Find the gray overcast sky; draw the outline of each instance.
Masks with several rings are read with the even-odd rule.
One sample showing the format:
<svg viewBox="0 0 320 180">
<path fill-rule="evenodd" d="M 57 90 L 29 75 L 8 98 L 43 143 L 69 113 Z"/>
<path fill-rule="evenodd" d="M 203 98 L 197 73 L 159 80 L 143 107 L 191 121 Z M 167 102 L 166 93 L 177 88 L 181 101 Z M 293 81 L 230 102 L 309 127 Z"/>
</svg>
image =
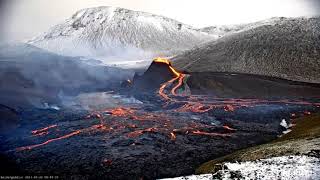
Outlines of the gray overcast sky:
<svg viewBox="0 0 320 180">
<path fill-rule="evenodd" d="M 229 24 L 246 23 L 264 19 L 277 16 L 293 17 L 302 16 L 312 16 L 319 15 L 320 11 L 320 0 L 0 0 L 0 41 L 10 41 L 30 39 L 38 34 L 47 30 L 52 26 L 68 18 L 79 9 L 98 6 L 115 6 L 135 10 L 148 12 L 169 17 L 194 26 L 198 28 L 213 25 Z"/>
</svg>

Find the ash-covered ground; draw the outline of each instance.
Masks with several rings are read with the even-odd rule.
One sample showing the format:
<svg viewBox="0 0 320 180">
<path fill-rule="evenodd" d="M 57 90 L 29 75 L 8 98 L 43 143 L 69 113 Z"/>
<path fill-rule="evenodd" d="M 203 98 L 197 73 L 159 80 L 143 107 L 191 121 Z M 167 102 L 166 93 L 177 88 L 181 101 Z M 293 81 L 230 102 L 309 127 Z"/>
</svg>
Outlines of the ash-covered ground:
<svg viewBox="0 0 320 180">
<path fill-rule="evenodd" d="M 181 176 L 192 174 L 199 165 L 211 159 L 222 156 L 240 149 L 267 142 L 275 139 L 294 124 L 295 118 L 309 115 L 320 110 L 319 99 L 305 95 L 318 88 L 307 84 L 297 84 L 289 82 L 268 81 L 264 79 L 265 83 L 276 84 L 276 88 L 298 92 L 292 87 L 306 88 L 300 97 L 296 94 L 285 97 L 276 97 L 277 92 L 266 90 L 275 96 L 268 94 L 268 98 L 259 94 L 243 98 L 230 93 L 227 89 L 228 85 L 228 80 L 213 84 L 220 87 L 219 94 L 225 91 L 227 96 L 221 97 L 211 93 L 200 94 L 205 87 L 212 87 L 202 83 L 198 86 L 189 86 L 192 75 L 179 73 L 172 69 L 170 63 L 155 62 L 143 76 L 135 77 L 133 83 L 124 84 L 124 88 L 116 92 L 88 93 L 79 95 L 60 106 L 48 105 L 46 109 L 26 108 L 15 111 L 5 106 L 1 109 L 7 109 L 7 115 L 14 114 L 20 119 L 1 133 L 1 156 L 6 164 L 11 163 L 6 168 L 22 175 L 55 175 L 65 179 L 150 179 Z M 258 81 L 251 81 L 246 84 L 238 83 L 238 86 L 245 86 Z M 227 75 L 230 80 L 239 76 Z M 193 95 L 195 87 L 198 93 Z M 160 77 L 158 81 L 152 80 Z M 200 77 L 198 82 L 203 82 Z M 143 82 L 148 82 L 148 87 Z"/>
</svg>

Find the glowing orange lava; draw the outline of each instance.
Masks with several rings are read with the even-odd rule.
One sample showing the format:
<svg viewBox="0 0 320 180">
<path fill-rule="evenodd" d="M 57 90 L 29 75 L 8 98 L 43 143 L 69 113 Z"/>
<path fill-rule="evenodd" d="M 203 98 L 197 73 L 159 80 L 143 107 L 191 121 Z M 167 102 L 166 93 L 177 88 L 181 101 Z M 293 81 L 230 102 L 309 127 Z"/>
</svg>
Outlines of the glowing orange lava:
<svg viewBox="0 0 320 180">
<path fill-rule="evenodd" d="M 136 115 L 135 117 L 134 115 L 135 111 L 133 109 L 127 108 L 123 108 L 119 107 L 119 108 L 112 109 L 111 112 L 112 116 L 123 117 L 128 117 L 132 119 L 137 119 Z"/>
<path fill-rule="evenodd" d="M 215 136 L 229 137 L 232 135 L 228 134 L 217 133 L 211 132 L 207 132 L 196 130 L 197 131 L 192 131 L 192 134 L 199 135 Z"/>
<path fill-rule="evenodd" d="M 180 73 L 173 68 L 170 61 L 167 59 L 162 58 L 158 57 L 159 58 L 156 58 L 152 61 L 154 62 L 167 64 L 172 72 L 173 72 L 176 77 L 180 76 L 181 73 Z"/>
<path fill-rule="evenodd" d="M 47 127 L 35 130 L 34 130 L 30 132 L 34 135 L 37 135 L 42 133 L 43 135 L 44 132 L 49 130 L 49 129 L 57 127 L 56 123 L 55 125 L 51 125 Z"/>
<path fill-rule="evenodd" d="M 45 131 L 43 132 L 38 133 L 31 135 L 34 136 L 43 136 L 49 134 L 49 132 Z"/>
<path fill-rule="evenodd" d="M 163 83 L 160 87 L 158 92 L 160 96 L 166 100 L 170 100 L 172 98 L 168 98 L 170 97 L 164 93 L 165 88 L 170 84 L 177 80 L 179 77 L 175 77 L 177 78 L 174 78 L 170 80 L 165 83 Z"/>
<path fill-rule="evenodd" d="M 156 132 L 157 130 L 157 128 L 152 127 L 150 128 L 145 129 L 141 130 L 138 130 L 131 132 L 127 134 L 127 137 L 132 138 L 138 137 L 139 136 L 146 132 Z"/>
<path fill-rule="evenodd" d="M 224 108 L 225 111 L 233 112 L 235 109 L 232 105 L 226 105 Z"/>
<path fill-rule="evenodd" d="M 160 96 L 166 100 L 171 100 L 168 95 L 164 92 L 167 87 L 177 80 L 179 80 L 177 85 L 172 88 L 171 92 L 174 96 L 178 95 L 176 94 L 176 90 L 183 84 L 183 80 L 185 76 L 183 73 L 180 73 L 172 67 L 171 62 L 167 59 L 162 58 L 158 57 L 153 60 L 154 62 L 167 64 L 169 68 L 171 71 L 175 76 L 174 78 L 166 82 L 161 85 L 158 92 Z"/>
<path fill-rule="evenodd" d="M 55 141 L 71 137 L 72 136 L 79 134 L 82 131 L 78 130 L 76 131 L 75 131 L 69 134 L 56 138 L 50 139 L 42 143 L 28 146 L 24 146 L 24 147 L 17 148 L 17 151 L 28 150 L 30 150 L 34 148 L 48 144 Z"/>
<path fill-rule="evenodd" d="M 185 76 L 184 74 L 180 74 L 178 83 L 173 89 L 172 87 L 171 93 L 175 96 L 177 96 L 176 91 L 178 88 L 182 86 L 183 82 L 183 80 Z"/>
<path fill-rule="evenodd" d="M 231 131 L 235 131 L 237 129 L 232 128 L 227 125 L 224 125 L 223 128 L 224 128 Z"/>
<path fill-rule="evenodd" d="M 172 141 L 176 140 L 176 135 L 172 132 L 170 133 L 171 139 L 172 140 L 174 140 Z"/>
<path fill-rule="evenodd" d="M 156 59 L 155 57 L 153 61 L 156 62 L 163 63 L 168 65 L 171 66 L 171 62 L 168 60 L 164 58 L 158 57 Z"/>
</svg>

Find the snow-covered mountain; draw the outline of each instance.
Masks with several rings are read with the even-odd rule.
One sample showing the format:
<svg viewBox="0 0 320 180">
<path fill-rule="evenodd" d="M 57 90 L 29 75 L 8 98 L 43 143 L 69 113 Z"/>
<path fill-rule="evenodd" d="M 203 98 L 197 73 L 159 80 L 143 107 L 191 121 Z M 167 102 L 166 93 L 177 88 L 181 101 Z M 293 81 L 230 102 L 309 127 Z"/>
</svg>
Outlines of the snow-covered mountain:
<svg viewBox="0 0 320 180">
<path fill-rule="evenodd" d="M 77 12 L 70 18 L 64 22 L 53 27 L 47 32 L 29 41 L 28 43 L 47 50 L 64 55 L 72 56 L 101 57 L 111 60 L 119 59 L 126 60 L 135 60 L 143 58 L 150 58 L 158 55 L 169 56 L 181 51 L 188 49 L 194 46 L 214 39 L 214 36 L 195 28 L 172 19 L 148 13 L 129 10 L 121 8 L 109 7 L 95 7 L 81 10 Z"/>
</svg>

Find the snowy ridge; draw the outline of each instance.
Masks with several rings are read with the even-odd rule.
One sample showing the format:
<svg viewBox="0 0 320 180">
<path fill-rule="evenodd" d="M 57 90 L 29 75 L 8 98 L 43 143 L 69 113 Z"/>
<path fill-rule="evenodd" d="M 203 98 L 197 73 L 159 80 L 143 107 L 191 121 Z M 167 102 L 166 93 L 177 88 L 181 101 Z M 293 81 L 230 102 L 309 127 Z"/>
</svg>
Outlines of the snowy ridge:
<svg viewBox="0 0 320 180">
<path fill-rule="evenodd" d="M 53 27 L 47 32 L 29 41 L 33 45 L 60 54 L 72 56 L 101 57 L 111 57 L 112 60 L 122 59 L 126 60 L 127 57 L 134 59 L 147 58 L 157 55 L 171 55 L 216 38 L 214 36 L 190 26 L 168 18 L 148 13 L 129 10 L 121 8 L 109 7 L 95 7 L 81 10 L 77 12 L 70 18 L 64 22 Z"/>
<path fill-rule="evenodd" d="M 264 20 L 251 23 L 243 24 L 222 25 L 212 26 L 206 27 L 201 29 L 201 31 L 205 32 L 217 37 L 218 38 L 231 34 L 240 32 L 256 28 L 261 26 L 268 25 L 273 25 L 282 20 L 287 19 L 283 17 L 275 17 L 273 18 L 272 18 Z"/>
</svg>

